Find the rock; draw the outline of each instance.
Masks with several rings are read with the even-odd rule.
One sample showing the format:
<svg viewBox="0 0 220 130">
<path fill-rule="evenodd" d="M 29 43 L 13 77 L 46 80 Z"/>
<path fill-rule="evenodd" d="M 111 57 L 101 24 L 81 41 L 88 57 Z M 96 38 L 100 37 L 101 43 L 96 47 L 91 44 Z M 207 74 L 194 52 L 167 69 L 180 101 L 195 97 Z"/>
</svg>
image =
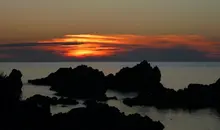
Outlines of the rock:
<svg viewBox="0 0 220 130">
<path fill-rule="evenodd" d="M 61 113 L 52 115 L 50 111 L 50 106 L 58 103 L 67 104 L 71 104 L 76 103 L 76 101 L 68 98 L 59 98 L 54 97 L 52 98 L 44 96 L 39 95 L 35 95 L 23 101 L 19 99 L 18 94 L 20 97 L 22 84 L 21 79 L 21 75 L 20 71 L 13 70 L 11 74 L 6 77 L 2 77 L 0 81 L 0 85 L 2 90 L 1 98 L 2 102 L 2 106 L 0 108 L 0 118 L 1 122 L 0 129 L 16 129 L 30 130 L 51 129 L 55 130 L 74 129 L 86 130 L 91 129 L 101 130 L 102 129 L 110 130 L 115 129 L 144 130 L 148 129 L 159 130 L 163 130 L 165 126 L 158 121 L 154 121 L 148 117 L 143 117 L 138 114 L 131 115 L 127 116 L 120 112 L 117 108 L 109 106 L 105 104 L 96 103 L 94 99 L 86 102 L 87 108 L 79 108 L 73 109 L 67 113 Z M 44 80 L 48 83 L 49 80 Z M 99 79 L 94 77 L 93 79 Z M 96 81 L 90 81 L 94 83 Z M 4 102 L 7 101 L 7 104 Z"/>
<path fill-rule="evenodd" d="M 79 102 L 73 99 L 67 98 L 60 98 L 57 100 L 57 104 L 70 105 L 77 105 L 78 103 Z"/>
<path fill-rule="evenodd" d="M 40 103 L 41 105 L 45 104 L 46 105 L 56 105 L 60 104 L 65 105 L 77 105 L 78 103 L 76 100 L 68 98 L 62 98 L 64 97 L 59 98 L 53 97 L 51 98 L 47 96 L 43 96 L 38 94 L 36 95 L 35 95 L 27 99 L 26 100 L 26 101 L 34 103 L 33 102 L 36 104 Z"/>
<path fill-rule="evenodd" d="M 135 105 L 154 106 L 160 109 L 168 109 L 166 108 L 175 109 L 181 109 L 192 110 L 206 108 L 218 108 L 220 105 L 219 106 L 220 98 L 220 86 L 219 81 L 218 79 L 215 83 L 209 85 L 195 84 L 189 84 L 187 88 L 180 90 L 176 91 L 172 89 L 163 88 L 163 89 L 155 91 L 147 92 L 141 92 L 137 97 L 133 98 L 128 98 L 123 101 L 126 105 L 131 106 Z"/>
<path fill-rule="evenodd" d="M 67 113 L 63 114 L 62 113 L 54 115 L 52 119 L 52 123 L 53 125 L 52 129 L 57 129 L 55 130 L 68 128 L 71 129 L 78 129 L 82 130 L 93 129 L 99 130 L 103 129 L 110 130 L 119 129 L 140 130 L 152 129 L 155 130 L 160 130 L 164 129 L 164 125 L 159 122 L 154 121 L 152 120 L 148 117 L 142 117 L 138 114 L 131 115 L 127 116 L 120 112 L 117 108 L 108 106 L 109 105 L 93 102 L 95 101 L 89 101 L 86 108 L 79 108 L 73 109 Z M 74 121 L 74 126 L 73 124 Z"/>
<path fill-rule="evenodd" d="M 105 101 L 109 100 L 105 94 L 106 90 L 109 89 L 121 92 L 137 92 L 138 96 L 134 98 L 128 98 L 123 101 L 126 104 L 130 106 L 136 105 L 155 106 L 156 108 L 163 109 L 171 108 L 172 109 L 186 109 L 190 110 L 204 108 L 220 108 L 219 101 L 220 103 L 220 79 L 215 83 L 208 85 L 195 84 L 191 84 L 186 88 L 178 91 L 171 89 L 166 88 L 160 83 L 161 79 L 161 75 L 160 71 L 158 67 L 152 67 L 147 61 L 143 61 L 131 68 L 127 67 L 123 68 L 118 72 L 115 75 L 111 74 L 105 76 L 103 72 L 84 65 L 79 66 L 73 69 L 71 68 L 61 68 L 57 71 L 55 73 L 51 73 L 48 77 L 34 80 L 30 80 L 29 83 L 36 84 L 47 85 L 51 86 L 51 90 L 53 90 L 57 92 L 59 96 L 64 96 L 77 98 L 84 99 L 90 99 L 94 100 Z"/>
<path fill-rule="evenodd" d="M 9 76 L 3 75 L 0 76 L 1 77 L 0 80 L 0 85 L 1 89 L 0 100 L 2 100 L 2 103 L 5 103 L 9 105 L 9 104 L 14 102 L 14 103 L 19 100 L 22 92 L 22 84 L 23 86 L 21 79 L 22 75 L 20 71 L 15 69 L 13 69 L 11 73 L 10 72 Z"/>
<path fill-rule="evenodd" d="M 117 100 L 119 99 L 115 96 L 113 97 L 108 97 L 108 100 Z"/>
<path fill-rule="evenodd" d="M 115 75 L 111 74 L 107 76 L 106 77 L 108 88 L 114 90 L 121 92 L 135 92 L 148 91 L 148 90 L 153 88 L 154 87 L 158 87 L 156 86 L 159 82 L 160 84 L 161 76 L 160 71 L 158 67 L 151 67 L 151 65 L 146 61 L 142 61 L 142 62 L 138 64 L 131 68 L 127 67 L 123 68 L 118 72 Z"/>
<path fill-rule="evenodd" d="M 73 69 L 71 68 L 61 68 L 54 73 L 51 73 L 48 77 L 40 79 L 32 80 L 27 81 L 32 84 L 39 85 L 47 85 L 51 86 L 51 90 L 53 90 L 57 92 L 59 96 L 64 96 L 71 97 L 75 98 L 86 99 L 90 98 L 99 100 L 100 99 L 106 98 L 106 97 L 105 93 L 107 89 L 104 86 L 105 77 L 103 72 L 100 71 L 84 65 L 82 65 Z"/>
<path fill-rule="evenodd" d="M 39 105 L 33 102 L 21 101 L 20 98 L 22 91 L 22 87 L 23 85 L 21 79 L 22 75 L 20 71 L 15 69 L 13 69 L 9 76 L 0 76 L 0 84 L 1 90 L 0 99 L 1 103 L 0 112 L 0 118 L 1 122 L 0 129 L 16 129 L 24 129 L 36 130 L 45 128 L 47 129 L 48 128 L 46 122 L 46 121 L 50 120 L 49 118 L 51 117 L 50 112 L 49 106 L 44 107 L 46 106 Z"/>
<path fill-rule="evenodd" d="M 65 96 L 83 99 L 87 99 L 90 98 L 102 101 L 107 100 L 105 92 L 109 89 L 121 92 L 133 92 L 152 91 L 156 89 L 163 89 L 162 83 L 160 85 L 161 75 L 160 71 L 157 66 L 153 68 L 147 61 L 143 61 L 132 68 L 123 68 L 118 72 L 114 75 L 112 74 L 105 76 L 103 72 L 84 65 L 79 66 L 73 69 L 71 68 L 61 68 L 54 73 L 51 74 L 45 78 L 31 80 L 27 81 L 32 84 L 39 85 L 46 85 L 51 86 L 51 90 L 53 90 L 57 92 L 59 96 Z"/>
</svg>

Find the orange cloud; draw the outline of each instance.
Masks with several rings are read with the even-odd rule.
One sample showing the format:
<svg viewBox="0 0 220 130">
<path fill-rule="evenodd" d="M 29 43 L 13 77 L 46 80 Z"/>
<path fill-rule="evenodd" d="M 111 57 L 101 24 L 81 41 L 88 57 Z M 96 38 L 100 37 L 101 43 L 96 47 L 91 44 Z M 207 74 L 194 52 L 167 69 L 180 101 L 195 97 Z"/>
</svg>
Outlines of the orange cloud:
<svg viewBox="0 0 220 130">
<path fill-rule="evenodd" d="M 77 45 L 65 45 L 45 47 L 43 48 L 45 49 L 54 51 L 68 57 L 77 57 L 81 58 L 86 57 L 92 57 L 107 56 L 116 54 L 120 52 L 128 51 L 139 48 L 151 48 L 168 49 L 177 47 L 182 46 L 186 47 L 190 49 L 207 53 L 207 56 L 211 56 L 218 57 L 220 56 L 220 47 L 219 49 L 220 42 L 211 40 L 203 36 L 197 35 L 128 35 L 96 35 L 86 34 L 72 35 L 68 34 L 61 38 L 55 38 L 55 39 L 39 41 L 38 43 L 50 43 L 75 42 L 84 43 Z"/>
</svg>

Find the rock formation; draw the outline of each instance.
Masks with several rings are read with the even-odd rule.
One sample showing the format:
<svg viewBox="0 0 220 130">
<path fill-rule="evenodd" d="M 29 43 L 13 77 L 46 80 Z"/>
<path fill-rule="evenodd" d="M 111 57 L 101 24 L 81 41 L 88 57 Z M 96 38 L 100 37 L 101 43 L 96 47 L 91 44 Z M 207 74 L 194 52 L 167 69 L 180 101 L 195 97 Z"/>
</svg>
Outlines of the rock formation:
<svg viewBox="0 0 220 130">
<path fill-rule="evenodd" d="M 57 91 L 57 95 L 83 99 L 89 99 L 87 98 L 93 99 L 102 100 L 106 98 L 106 97 L 105 93 L 107 89 L 104 86 L 105 77 L 103 72 L 100 71 L 84 65 L 82 65 L 73 69 L 71 68 L 61 68 L 54 73 L 51 73 L 48 77 L 40 79 L 32 80 L 27 81 L 32 84 L 39 85 L 46 85 L 51 86 L 51 90 Z"/>
</svg>

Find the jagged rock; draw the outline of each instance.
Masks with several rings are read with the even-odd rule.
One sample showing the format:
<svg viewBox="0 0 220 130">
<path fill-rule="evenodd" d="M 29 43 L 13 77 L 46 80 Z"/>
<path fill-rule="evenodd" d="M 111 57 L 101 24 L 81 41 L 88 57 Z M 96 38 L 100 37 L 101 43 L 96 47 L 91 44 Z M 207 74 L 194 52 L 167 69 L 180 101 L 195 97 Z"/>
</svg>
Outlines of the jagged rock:
<svg viewBox="0 0 220 130">
<path fill-rule="evenodd" d="M 103 80 L 98 81 L 103 78 L 103 74 L 97 71 L 87 67 L 82 66 L 74 70 L 73 68 L 74 73 L 68 71 L 64 72 L 66 70 L 59 70 L 58 74 L 59 73 L 63 73 L 68 75 L 69 79 L 64 76 L 60 75 L 52 74 L 52 77 L 47 78 L 43 79 L 43 83 L 50 84 L 51 82 L 52 89 L 63 92 L 62 94 L 70 94 L 70 92 L 65 92 L 70 90 L 72 94 L 82 92 L 78 95 L 84 97 L 87 92 L 83 93 L 86 86 L 87 90 L 85 91 L 95 92 L 95 95 L 88 95 L 93 101 L 87 103 L 87 108 L 79 108 L 73 109 L 67 113 L 63 113 L 52 115 L 50 111 L 50 104 L 62 103 L 67 104 L 71 103 L 72 104 L 75 100 L 68 99 L 64 98 L 57 99 L 56 97 L 51 98 L 39 95 L 36 95 L 25 100 L 24 102 L 19 99 L 21 92 L 22 85 L 21 78 L 22 74 L 17 70 L 13 70 L 9 76 L 1 78 L 0 84 L 2 91 L 1 98 L 0 100 L 4 101 L 0 110 L 0 118 L 1 122 L 0 129 L 18 129 L 29 130 L 52 129 L 56 130 L 71 129 L 81 129 L 79 130 L 98 129 L 98 130 L 105 129 L 109 130 L 116 129 L 122 129 L 147 130 L 145 129 L 163 130 L 164 126 L 159 121 L 155 122 L 146 116 L 142 117 L 138 114 L 131 115 L 127 116 L 120 112 L 117 108 L 109 106 L 105 104 L 96 103 L 94 99 L 98 97 L 103 94 L 103 89 L 99 90 Z M 73 85 L 80 84 L 82 88 L 68 88 Z M 64 88 L 57 87 L 62 84 L 66 90 L 61 90 Z M 90 88 L 86 85 L 96 85 Z M 85 72 L 81 72 L 81 70 L 86 70 Z M 100 97 L 104 99 L 106 97 L 102 96 Z M 77 92 L 72 91 L 77 89 Z M 75 79 L 73 83 L 72 82 L 73 79 Z M 58 79 L 60 80 L 53 80 Z"/>
<path fill-rule="evenodd" d="M 57 114 L 53 116 L 52 122 L 53 126 L 52 129 L 58 130 L 67 128 L 72 129 L 78 129 L 82 130 L 93 129 L 99 130 L 104 129 L 108 130 L 119 129 L 140 130 L 152 129 L 155 130 L 160 130 L 164 129 L 164 125 L 159 122 L 152 121 L 148 116 L 142 117 L 138 114 L 131 115 L 125 116 L 124 113 L 120 113 L 120 112 L 117 108 L 108 106 L 109 105 L 97 103 L 93 101 L 88 103 L 87 102 L 87 107 L 85 108 L 79 108 L 73 109 L 67 113 L 63 114 Z"/>
<path fill-rule="evenodd" d="M 119 72 L 114 75 L 112 74 L 105 76 L 103 72 L 84 65 L 79 66 L 73 69 L 71 68 L 60 68 L 57 72 L 51 74 L 45 78 L 31 80 L 27 81 L 32 84 L 39 85 L 47 85 L 51 86 L 51 90 L 57 91 L 59 96 L 66 96 L 85 99 L 90 98 L 97 99 L 102 101 L 107 99 L 105 95 L 106 89 L 110 89 L 122 92 L 136 92 L 149 91 L 153 91 L 159 87 L 160 90 L 162 85 L 160 82 L 162 76 L 158 67 L 152 67 L 147 61 L 143 61 L 132 68 L 125 67 L 127 68 L 122 68 Z"/>
<path fill-rule="evenodd" d="M 105 93 L 107 89 L 104 86 L 105 77 L 103 72 L 100 71 L 84 65 L 82 65 L 73 69 L 71 68 L 61 68 L 57 71 L 55 73 L 51 73 L 48 77 L 40 79 L 32 80 L 27 81 L 32 84 L 39 85 L 47 85 L 51 86 L 51 90 L 57 91 L 57 95 L 85 99 L 90 98 L 99 100 L 100 99 L 106 98 L 106 97 Z"/>
<path fill-rule="evenodd" d="M 219 83 L 220 79 L 214 83 L 209 85 L 195 84 L 189 84 L 187 88 L 180 90 L 176 91 L 172 89 L 168 89 L 166 88 L 159 90 L 151 92 L 141 92 L 137 97 L 133 98 L 128 98 L 123 101 L 126 105 L 130 106 L 137 105 L 154 106 L 160 109 L 170 108 L 173 109 L 184 109 L 191 110 L 205 108 L 219 108 L 220 96 L 220 85 Z"/>
<path fill-rule="evenodd" d="M 26 101 L 31 102 L 33 102 L 37 104 L 40 103 L 42 106 L 42 104 L 49 105 L 56 105 L 60 104 L 65 105 L 77 105 L 78 103 L 76 100 L 68 98 L 62 98 L 64 97 L 59 98 L 53 97 L 51 98 L 47 96 L 37 95 L 39 94 L 35 95 L 27 99 L 26 100 Z"/>
<path fill-rule="evenodd" d="M 150 89 L 157 87 L 157 86 L 160 82 L 161 78 L 161 74 L 159 69 L 156 65 L 156 67 L 151 67 L 151 65 L 146 61 L 142 61 L 142 62 L 138 64 L 131 68 L 127 67 L 123 68 L 118 72 L 115 75 L 111 74 L 107 76 L 106 75 L 108 88 L 114 90 L 122 92 L 136 92 L 147 91 Z"/>
<path fill-rule="evenodd" d="M 1 92 L 0 97 L 0 101 L 1 99 L 3 103 L 9 104 L 13 102 L 15 102 L 20 99 L 20 98 L 22 91 L 21 89 L 23 84 L 22 83 L 21 79 L 22 75 L 20 71 L 15 69 L 13 69 L 11 73 L 10 72 L 9 76 L 3 75 L 1 76 L 0 81 Z"/>
<path fill-rule="evenodd" d="M 79 66 L 73 69 L 71 68 L 60 68 L 56 73 L 51 73 L 48 77 L 40 79 L 34 80 L 30 80 L 29 83 L 36 84 L 46 85 L 50 85 L 52 90 L 55 90 L 61 96 L 66 96 L 87 99 L 92 99 L 102 101 L 107 101 L 108 99 L 105 95 L 106 90 L 110 89 L 122 92 L 138 92 L 138 96 L 134 98 L 130 99 L 126 99 L 122 102 L 130 106 L 135 105 L 139 105 L 154 106 L 158 108 L 170 108 L 174 109 L 178 108 L 187 109 L 195 109 L 211 107 L 212 108 L 220 108 L 219 101 L 220 103 L 220 79 L 215 83 L 208 85 L 195 84 L 191 84 L 186 88 L 182 90 L 175 91 L 174 89 L 170 89 L 166 88 L 160 83 L 161 79 L 161 75 L 160 71 L 158 67 L 152 67 L 147 61 L 143 61 L 131 68 L 127 67 L 123 68 L 118 72 L 114 75 L 110 74 L 106 76 L 100 71 L 84 65 Z"/>
</svg>

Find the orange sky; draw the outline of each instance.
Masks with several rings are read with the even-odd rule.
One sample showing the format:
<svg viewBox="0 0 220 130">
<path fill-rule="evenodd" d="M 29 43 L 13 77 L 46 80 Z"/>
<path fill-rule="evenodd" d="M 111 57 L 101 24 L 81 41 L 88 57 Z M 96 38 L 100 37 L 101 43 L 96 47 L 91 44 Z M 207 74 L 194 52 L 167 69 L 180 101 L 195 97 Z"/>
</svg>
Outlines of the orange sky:
<svg viewBox="0 0 220 130">
<path fill-rule="evenodd" d="M 4 43 L 9 42 L 25 42 L 36 41 L 42 39 L 49 39 L 67 34 L 92 34 L 96 33 L 101 34 L 127 34 L 148 35 L 173 34 L 177 35 L 188 34 L 198 34 L 200 35 L 220 37 L 220 7 L 219 9 L 220 1 L 218 0 L 161 0 L 94 0 L 90 1 L 86 0 L 22 0 L 0 0 L 0 14 L 1 18 L 0 27 L 0 42 Z"/>
<path fill-rule="evenodd" d="M 95 35 L 89 34 L 71 35 L 69 34 L 62 37 L 46 40 L 38 41 L 39 44 L 44 43 L 48 43 L 48 45 L 51 43 L 67 43 L 76 42 L 80 44 L 74 45 L 66 45 L 54 46 L 42 47 L 41 49 L 47 50 L 51 50 L 62 55 L 70 57 L 77 57 L 79 58 L 92 57 L 107 56 L 116 54 L 120 52 L 130 51 L 139 48 L 154 48 L 169 49 L 182 46 L 186 47 L 190 49 L 207 53 L 207 56 L 220 56 L 220 52 L 219 48 L 220 42 L 214 41 L 207 38 L 203 36 L 197 35 L 133 35 L 129 34 L 119 35 Z"/>
<path fill-rule="evenodd" d="M 17 60 L 30 61 L 38 59 L 39 55 L 47 61 L 47 59 L 62 60 L 71 59 L 93 59 L 97 57 L 97 59 L 113 58 L 120 59 L 131 59 L 135 60 L 139 57 L 141 59 L 148 58 L 153 59 L 158 58 L 160 60 L 161 56 L 167 56 L 161 59 L 165 59 L 175 56 L 173 59 L 190 59 L 194 54 L 194 59 L 220 58 L 220 15 L 220 0 L 185 0 L 94 0 L 90 1 L 86 0 L 24 0 L 0 0 L 0 14 L 1 18 L 0 27 L 0 60 L 4 61 Z M 69 44 L 61 44 L 63 43 L 71 43 Z M 147 57 L 149 55 L 152 57 Z"/>
</svg>

